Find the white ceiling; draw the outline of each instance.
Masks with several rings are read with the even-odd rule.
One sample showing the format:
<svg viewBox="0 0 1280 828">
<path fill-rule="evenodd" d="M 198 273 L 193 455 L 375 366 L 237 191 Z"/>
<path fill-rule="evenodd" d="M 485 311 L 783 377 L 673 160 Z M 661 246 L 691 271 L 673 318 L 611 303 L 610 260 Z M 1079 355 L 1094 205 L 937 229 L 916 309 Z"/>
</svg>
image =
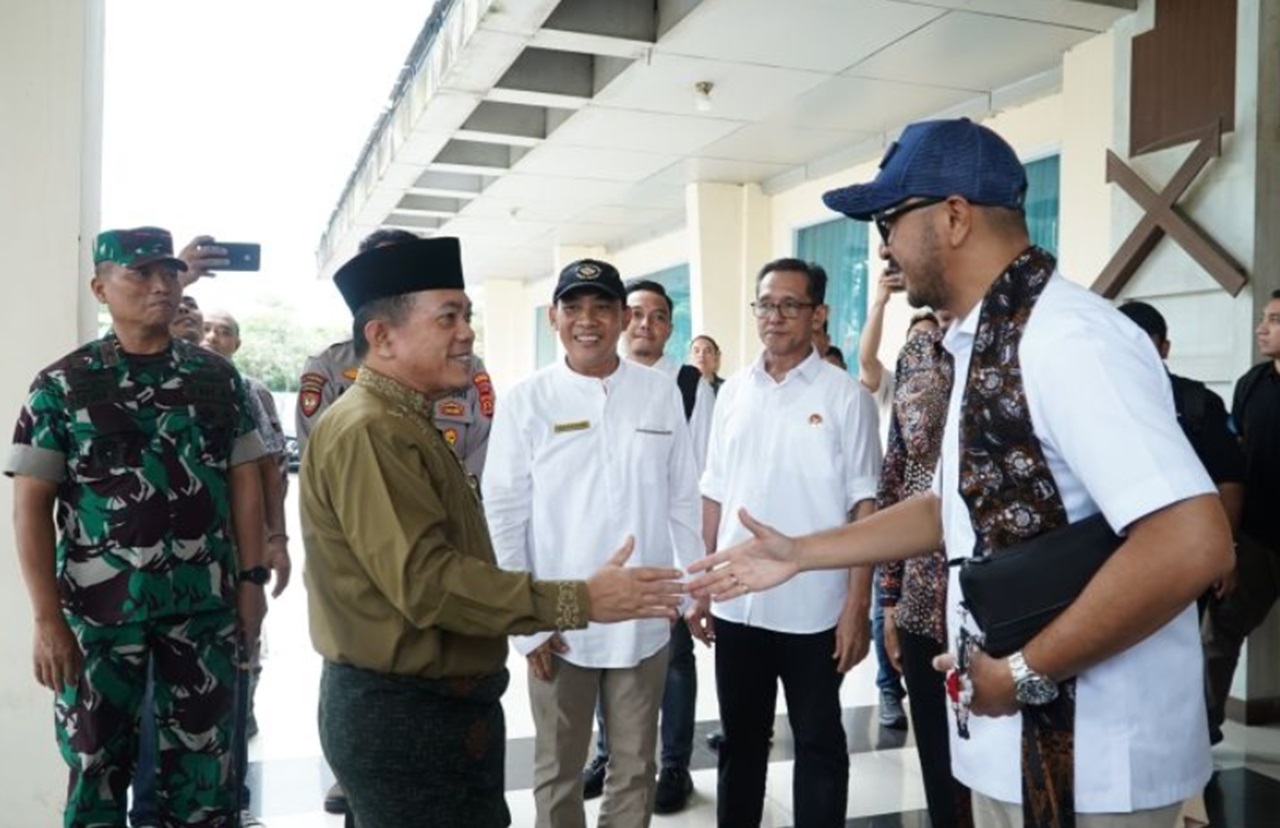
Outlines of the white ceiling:
<svg viewBox="0 0 1280 828">
<path fill-rule="evenodd" d="M 468 278 L 534 279 L 550 274 L 557 245 L 615 246 L 683 221 L 685 184 L 692 182 L 763 183 L 857 147 L 876 148 L 908 122 L 976 101 L 985 102 L 996 90 L 1059 67 L 1063 52 L 1109 27 L 1134 6 L 1129 0 L 663 0 L 651 5 L 622 0 L 456 0 L 410 92 L 396 104 L 389 127 L 340 203 L 318 253 L 323 277 L 353 253 L 360 238 L 382 225 L 462 237 Z M 694 87 L 700 80 L 713 83 L 710 111 L 696 109 Z M 519 105 L 479 109 L 484 101 Z M 660 10 L 654 19 L 643 19 L 654 4 Z"/>
</svg>

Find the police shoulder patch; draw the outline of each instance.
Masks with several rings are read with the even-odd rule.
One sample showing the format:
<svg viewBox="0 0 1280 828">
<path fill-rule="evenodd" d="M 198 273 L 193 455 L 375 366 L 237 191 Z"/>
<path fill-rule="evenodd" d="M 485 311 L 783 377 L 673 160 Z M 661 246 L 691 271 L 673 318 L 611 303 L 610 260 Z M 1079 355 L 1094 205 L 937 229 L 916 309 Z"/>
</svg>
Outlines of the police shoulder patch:
<svg viewBox="0 0 1280 828">
<path fill-rule="evenodd" d="M 481 414 L 486 417 L 492 418 L 494 413 L 495 397 L 491 381 L 487 372 L 481 372 L 474 375 L 473 382 L 478 393 L 479 409 Z"/>
<path fill-rule="evenodd" d="M 321 373 L 309 372 L 302 375 L 299 393 L 299 409 L 304 416 L 309 418 L 315 414 L 321 403 L 323 389 L 328 379 Z"/>
</svg>

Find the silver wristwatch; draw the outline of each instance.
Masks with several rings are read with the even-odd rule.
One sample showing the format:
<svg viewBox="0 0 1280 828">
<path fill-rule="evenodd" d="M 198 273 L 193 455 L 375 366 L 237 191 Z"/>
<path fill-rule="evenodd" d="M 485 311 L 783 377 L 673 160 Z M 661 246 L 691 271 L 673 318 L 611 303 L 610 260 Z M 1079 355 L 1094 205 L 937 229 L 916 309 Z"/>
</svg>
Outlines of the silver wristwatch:
<svg viewBox="0 0 1280 828">
<path fill-rule="evenodd" d="M 1021 705 L 1038 706 L 1050 703 L 1056 699 L 1059 691 L 1057 684 L 1047 677 L 1034 671 L 1027 663 L 1020 650 L 1007 657 L 1015 687 L 1015 697 Z"/>
</svg>

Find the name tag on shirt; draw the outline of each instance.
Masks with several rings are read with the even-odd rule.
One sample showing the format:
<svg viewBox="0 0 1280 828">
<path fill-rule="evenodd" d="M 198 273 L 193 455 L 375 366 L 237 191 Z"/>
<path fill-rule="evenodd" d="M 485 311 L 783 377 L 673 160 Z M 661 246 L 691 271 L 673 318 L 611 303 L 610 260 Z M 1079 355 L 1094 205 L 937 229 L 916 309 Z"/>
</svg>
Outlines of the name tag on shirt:
<svg viewBox="0 0 1280 828">
<path fill-rule="evenodd" d="M 560 423 L 554 424 L 553 429 L 555 434 L 585 430 L 590 427 L 589 421 L 575 421 L 577 422 Z"/>
<path fill-rule="evenodd" d="M 670 430 L 655 429 L 651 428 L 636 427 L 636 432 L 642 434 L 646 434 L 664 436 L 671 436 L 674 432 Z"/>
</svg>

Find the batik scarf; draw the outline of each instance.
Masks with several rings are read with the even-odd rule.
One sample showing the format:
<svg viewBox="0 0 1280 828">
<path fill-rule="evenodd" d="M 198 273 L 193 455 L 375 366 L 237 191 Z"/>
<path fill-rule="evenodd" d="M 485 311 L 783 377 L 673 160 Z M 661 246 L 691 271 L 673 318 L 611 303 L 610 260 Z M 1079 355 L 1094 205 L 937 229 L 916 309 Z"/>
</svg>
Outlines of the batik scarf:
<svg viewBox="0 0 1280 828">
<path fill-rule="evenodd" d="M 967 506 L 976 535 L 975 556 L 989 555 L 1069 523 L 1065 507 L 1033 428 L 1019 358 L 1019 347 L 1025 327 L 1041 294 L 1057 267 L 1053 255 L 1033 246 L 1017 257 L 990 288 L 981 305 L 961 412 L 960 493 Z M 1025 828 L 1074 828 L 1074 753 L 1075 681 L 1062 683 L 1058 698 L 1048 705 L 1022 707 L 1022 787 Z"/>
</svg>

